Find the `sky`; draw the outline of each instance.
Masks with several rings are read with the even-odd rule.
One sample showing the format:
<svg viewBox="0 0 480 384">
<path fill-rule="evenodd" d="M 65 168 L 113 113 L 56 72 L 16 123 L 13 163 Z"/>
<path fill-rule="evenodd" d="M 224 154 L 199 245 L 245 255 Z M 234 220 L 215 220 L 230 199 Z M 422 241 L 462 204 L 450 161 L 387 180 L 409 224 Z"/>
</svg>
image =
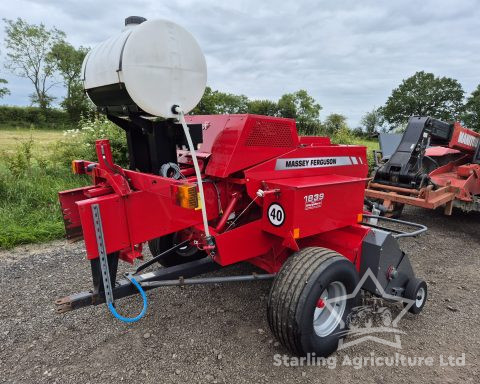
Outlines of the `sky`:
<svg viewBox="0 0 480 384">
<path fill-rule="evenodd" d="M 264 1 L 172 0 L 1 0 L 0 5 L 0 17 L 11 19 L 20 17 L 31 23 L 43 23 L 48 27 L 55 27 L 66 32 L 68 41 L 75 46 L 94 46 L 123 29 L 125 17 L 133 15 L 171 20 L 183 26 L 195 36 L 205 54 L 208 68 L 208 85 L 221 91 L 245 95 L 253 99 L 277 99 L 283 94 L 305 89 L 322 105 L 321 119 L 332 113 L 345 114 L 351 127 L 357 127 L 362 115 L 376 107 L 383 105 L 393 89 L 405 79 L 421 69 L 438 75 L 452 77 L 460 81 L 467 95 L 480 83 L 480 0 L 376 0 Z M 8 79 L 11 95 L 1 100 L 2 104 L 29 105 L 28 95 L 34 90 L 29 81 L 9 74 L 5 68 L 4 23 L 0 21 L 0 77 Z M 53 89 L 53 94 L 61 100 L 64 90 L 59 86 Z"/>
</svg>

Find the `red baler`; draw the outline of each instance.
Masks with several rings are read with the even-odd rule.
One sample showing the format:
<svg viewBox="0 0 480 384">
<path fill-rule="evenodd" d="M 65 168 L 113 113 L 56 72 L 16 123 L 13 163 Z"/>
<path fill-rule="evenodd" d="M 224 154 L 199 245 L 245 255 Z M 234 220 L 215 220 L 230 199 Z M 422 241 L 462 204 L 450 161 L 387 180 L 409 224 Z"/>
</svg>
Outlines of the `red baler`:
<svg viewBox="0 0 480 384">
<path fill-rule="evenodd" d="M 187 278 L 217 267 L 247 261 L 267 273 L 242 277 L 246 280 L 276 277 L 269 300 L 269 318 L 272 331 L 287 348 L 298 354 L 313 352 L 324 356 L 335 350 L 343 322 L 358 298 L 357 294 L 351 297 L 360 278 L 370 269 L 387 295 L 413 300 L 411 312 L 419 312 L 425 303 L 426 287 L 424 282 L 415 278 L 407 256 L 399 248 L 394 234 L 362 224 L 364 188 L 368 170 L 365 147 L 333 145 L 327 137 L 298 137 L 294 120 L 254 115 L 223 115 L 219 116 L 187 116 L 186 120 L 197 147 L 205 193 L 205 203 L 211 238 L 206 238 L 201 219 L 196 178 L 193 171 L 191 154 L 183 148 L 184 138 L 171 132 L 180 132 L 179 125 L 173 121 L 154 122 L 140 117 L 126 119 L 108 116 L 126 131 L 130 150 L 130 171 L 115 165 L 108 140 L 99 140 L 96 144 L 98 162 L 73 161 L 74 171 L 91 175 L 94 185 L 59 193 L 68 237 L 83 237 L 93 273 L 94 291 L 60 299 L 57 303 L 61 312 L 105 301 L 105 288 L 99 256 L 105 252 L 114 300 L 136 292 L 131 280 L 115 281 L 118 259 L 131 263 L 142 257 L 142 244 L 148 241 L 156 260 L 167 267 L 153 272 L 133 275 L 144 290 L 166 285 L 208 282 L 208 278 L 198 281 Z M 324 327 L 315 333 L 315 312 L 324 308 Z M 382 297 L 377 285 L 367 280 L 362 288 Z M 167 142 L 175 151 L 155 152 L 156 144 L 160 138 L 166 149 Z M 341 307 L 321 307 L 327 299 L 341 299 Z M 151 129 L 140 130 L 143 124 Z"/>
</svg>

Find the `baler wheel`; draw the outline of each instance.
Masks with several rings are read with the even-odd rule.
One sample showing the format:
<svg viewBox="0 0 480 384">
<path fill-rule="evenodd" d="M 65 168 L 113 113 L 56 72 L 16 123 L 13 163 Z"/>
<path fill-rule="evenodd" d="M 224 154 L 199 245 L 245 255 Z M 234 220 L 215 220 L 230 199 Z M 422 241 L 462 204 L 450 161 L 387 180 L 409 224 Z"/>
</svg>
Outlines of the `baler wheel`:
<svg viewBox="0 0 480 384">
<path fill-rule="evenodd" d="M 185 247 L 186 248 L 181 248 L 164 256 L 158 261 L 161 265 L 165 267 L 169 267 L 193 261 L 198 260 L 206 256 L 206 253 L 195 248 Z M 153 256 L 156 256 L 174 246 L 175 242 L 175 234 L 171 235 L 168 235 L 154 239 L 148 242 L 149 249 Z"/>
<path fill-rule="evenodd" d="M 336 252 L 325 248 L 313 247 L 308 247 L 292 255 L 284 264 L 275 278 L 269 296 L 267 312 L 269 325 L 272 332 L 283 346 L 295 355 L 304 356 L 308 353 L 314 353 L 318 356 L 328 356 L 336 350 L 340 339 L 346 332 L 346 320 L 351 310 L 357 303 L 358 294 L 353 294 L 359 281 L 358 273 L 354 265 L 347 259 Z"/>
<path fill-rule="evenodd" d="M 412 278 L 408 283 L 405 290 L 405 298 L 409 299 L 414 301 L 413 305 L 409 308 L 409 312 L 414 313 L 412 314 L 417 314 L 421 312 L 426 302 L 428 293 L 427 286 L 426 282 L 424 280 L 416 278 Z"/>
</svg>

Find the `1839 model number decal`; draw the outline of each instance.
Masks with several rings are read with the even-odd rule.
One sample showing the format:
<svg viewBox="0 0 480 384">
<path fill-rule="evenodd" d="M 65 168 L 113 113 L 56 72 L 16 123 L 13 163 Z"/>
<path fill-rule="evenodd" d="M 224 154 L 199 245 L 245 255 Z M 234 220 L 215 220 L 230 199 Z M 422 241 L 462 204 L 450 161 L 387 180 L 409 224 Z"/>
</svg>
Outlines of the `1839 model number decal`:
<svg viewBox="0 0 480 384">
<path fill-rule="evenodd" d="M 304 196 L 305 206 L 305 210 L 309 210 L 319 208 L 321 207 L 325 196 L 324 193 L 317 193 L 313 194 L 309 194 Z"/>
</svg>

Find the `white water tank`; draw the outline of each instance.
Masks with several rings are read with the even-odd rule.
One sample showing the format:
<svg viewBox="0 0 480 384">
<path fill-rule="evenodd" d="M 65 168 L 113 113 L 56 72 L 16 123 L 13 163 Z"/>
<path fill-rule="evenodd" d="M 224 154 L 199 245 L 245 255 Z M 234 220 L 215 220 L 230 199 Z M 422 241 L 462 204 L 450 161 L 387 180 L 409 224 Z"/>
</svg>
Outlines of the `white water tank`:
<svg viewBox="0 0 480 384">
<path fill-rule="evenodd" d="M 125 19 L 125 30 L 98 45 L 87 54 L 82 66 L 82 72 L 85 90 L 92 101 L 102 111 L 106 113 L 127 115 L 132 114 L 147 114 L 167 118 L 176 117 L 172 110 L 172 105 L 179 105 L 186 114 L 197 105 L 205 90 L 207 75 L 205 58 L 197 42 L 191 34 L 179 25 L 166 20 L 148 20 L 135 16 Z"/>
</svg>

